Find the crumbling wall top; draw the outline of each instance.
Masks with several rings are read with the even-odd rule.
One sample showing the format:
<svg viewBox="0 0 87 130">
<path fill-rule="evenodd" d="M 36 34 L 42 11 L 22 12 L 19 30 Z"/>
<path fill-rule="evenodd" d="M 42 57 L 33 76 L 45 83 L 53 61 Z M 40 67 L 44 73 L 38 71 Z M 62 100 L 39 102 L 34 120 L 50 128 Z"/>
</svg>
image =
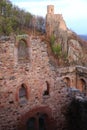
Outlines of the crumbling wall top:
<svg viewBox="0 0 87 130">
<path fill-rule="evenodd" d="M 24 35 L 17 35 L 16 37 L 16 41 L 18 41 L 22 39 L 27 40 L 28 39 L 28 35 L 26 34 L 22 34 Z"/>
</svg>

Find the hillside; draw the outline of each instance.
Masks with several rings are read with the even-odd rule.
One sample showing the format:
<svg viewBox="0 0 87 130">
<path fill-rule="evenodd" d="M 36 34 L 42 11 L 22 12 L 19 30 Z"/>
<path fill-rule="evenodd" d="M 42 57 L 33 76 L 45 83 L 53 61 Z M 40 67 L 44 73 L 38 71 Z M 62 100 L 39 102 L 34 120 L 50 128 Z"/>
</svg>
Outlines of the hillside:
<svg viewBox="0 0 87 130">
<path fill-rule="evenodd" d="M 21 9 L 18 7 L 14 5 L 12 5 L 12 3 L 8 0 L 0 0 L 0 26 L 1 24 L 0 29 L 0 35 L 9 35 L 13 33 L 19 35 L 17 34 L 22 34 L 26 32 L 25 30 L 31 29 L 33 31 L 31 31 L 32 33 L 36 31 L 34 30 L 41 31 L 42 28 L 44 24 L 44 18 L 40 16 L 35 16 L 30 13 L 25 11 L 26 10 Z"/>
</svg>

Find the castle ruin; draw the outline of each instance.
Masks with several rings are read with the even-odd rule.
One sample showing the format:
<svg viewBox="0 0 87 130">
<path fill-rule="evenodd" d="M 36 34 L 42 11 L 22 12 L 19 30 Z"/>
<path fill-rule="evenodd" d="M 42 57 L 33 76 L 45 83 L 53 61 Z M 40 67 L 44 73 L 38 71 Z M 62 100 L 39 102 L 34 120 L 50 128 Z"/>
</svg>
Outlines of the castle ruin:
<svg viewBox="0 0 87 130">
<path fill-rule="evenodd" d="M 1 39 L 0 40 L 0 130 L 34 130 L 62 130 L 67 127 L 66 123 L 65 114 L 67 107 L 68 103 L 69 104 L 71 100 L 70 86 L 73 89 L 78 88 L 79 94 L 81 90 L 83 93 L 87 86 L 87 74 L 86 70 L 87 70 L 85 67 L 79 67 L 79 66 L 67 68 L 58 68 L 60 67 L 55 68 L 55 66 L 51 64 L 47 49 L 47 45 L 45 42 L 41 41 L 39 37 L 35 37 L 26 35 L 19 35 L 15 37 L 9 37 Z M 48 20 L 49 25 L 47 25 L 47 32 L 53 32 L 55 27 L 55 23 L 58 19 L 62 20 L 62 15 L 54 15 L 54 7 L 52 6 L 48 6 L 47 20 Z M 66 30 L 67 28 L 64 22 L 64 20 L 62 24 L 61 22 L 56 25 L 62 29 Z M 51 23 L 53 27 L 51 31 L 50 29 Z"/>
<path fill-rule="evenodd" d="M 67 27 L 65 21 L 63 19 L 62 14 L 54 14 L 54 5 L 48 5 L 47 8 L 46 22 L 46 32 L 48 36 L 50 36 L 56 32 L 54 31 L 58 31 L 58 29 L 65 31 L 67 31 Z"/>
</svg>

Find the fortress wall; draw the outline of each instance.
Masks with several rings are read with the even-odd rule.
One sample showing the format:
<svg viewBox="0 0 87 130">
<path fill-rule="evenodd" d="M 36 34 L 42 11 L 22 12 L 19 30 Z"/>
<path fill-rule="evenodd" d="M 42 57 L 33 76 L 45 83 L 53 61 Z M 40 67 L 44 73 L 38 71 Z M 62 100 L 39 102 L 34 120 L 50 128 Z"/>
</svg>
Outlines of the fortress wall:
<svg viewBox="0 0 87 130">
<path fill-rule="evenodd" d="M 5 130 L 3 129 L 10 130 L 17 130 L 19 125 L 20 125 L 22 115 L 24 115 L 30 111 L 31 110 L 36 108 L 40 108 L 37 110 L 39 111 L 44 107 L 51 109 L 51 114 L 53 119 L 56 120 L 58 119 L 56 118 L 60 118 L 59 116 L 61 112 L 58 111 L 58 105 L 61 106 L 57 103 L 59 102 L 58 99 L 57 91 L 56 91 L 60 85 L 56 86 L 56 73 L 53 66 L 50 64 L 48 55 L 47 50 L 47 45 L 43 42 L 40 41 L 40 39 L 31 39 L 31 59 L 29 63 L 17 63 L 15 64 L 15 45 L 15 39 L 11 40 L 11 39 L 7 41 L 0 41 L 0 53 L 1 51 L 0 58 L 0 130 Z M 27 102 L 22 104 L 20 102 L 19 93 L 19 89 L 20 89 L 22 84 L 24 84 L 26 85 L 27 97 Z M 43 96 L 43 94 L 46 89 L 46 82 L 48 82 L 49 86 L 49 95 Z M 59 124 L 60 123 L 56 124 L 59 125 Z M 24 119 L 26 118 L 25 116 Z"/>
</svg>

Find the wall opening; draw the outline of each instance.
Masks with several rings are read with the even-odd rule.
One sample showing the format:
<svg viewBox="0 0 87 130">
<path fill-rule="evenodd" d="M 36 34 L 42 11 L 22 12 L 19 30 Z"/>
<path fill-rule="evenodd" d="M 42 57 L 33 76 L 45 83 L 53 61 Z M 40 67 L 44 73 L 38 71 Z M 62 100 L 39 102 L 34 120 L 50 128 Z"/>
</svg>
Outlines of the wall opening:
<svg viewBox="0 0 87 130">
<path fill-rule="evenodd" d="M 51 12 L 53 12 L 53 9 L 51 9 Z"/>
<path fill-rule="evenodd" d="M 47 115 L 43 113 L 40 113 L 33 116 L 34 117 L 29 118 L 26 124 L 27 126 L 27 130 L 46 130 L 46 122 L 47 118 L 46 120 L 47 116 Z"/>
<path fill-rule="evenodd" d="M 30 117 L 32 118 L 28 119 L 27 124 L 27 130 L 36 130 L 36 119 L 34 117 Z"/>
<path fill-rule="evenodd" d="M 28 46 L 27 45 L 26 41 L 22 40 L 20 40 L 18 44 L 18 62 L 23 63 L 28 62 L 29 58 Z"/>
<path fill-rule="evenodd" d="M 50 87 L 49 83 L 46 81 L 46 89 L 44 91 L 43 96 L 48 96 L 49 95 L 49 91 Z"/>
<path fill-rule="evenodd" d="M 46 119 L 47 115 L 45 114 L 43 114 L 39 116 L 39 130 L 46 130 Z"/>
<path fill-rule="evenodd" d="M 70 78 L 69 77 L 65 77 L 63 80 L 67 87 L 70 87 Z"/>
<path fill-rule="evenodd" d="M 86 91 L 86 83 L 84 79 L 80 79 L 79 82 L 79 87 L 80 91 L 85 93 Z"/>
<path fill-rule="evenodd" d="M 23 104 L 27 102 L 27 93 L 25 84 L 22 84 L 20 89 L 19 90 L 19 100 L 21 104 Z"/>
<path fill-rule="evenodd" d="M 53 116 L 52 118 L 52 113 L 51 109 L 46 106 L 44 107 L 38 107 L 33 109 L 21 116 L 20 120 L 19 129 L 22 130 L 35 130 L 33 129 L 38 130 L 54 130 L 56 127 L 56 122 L 57 124 L 56 120 L 54 120 Z"/>
</svg>

